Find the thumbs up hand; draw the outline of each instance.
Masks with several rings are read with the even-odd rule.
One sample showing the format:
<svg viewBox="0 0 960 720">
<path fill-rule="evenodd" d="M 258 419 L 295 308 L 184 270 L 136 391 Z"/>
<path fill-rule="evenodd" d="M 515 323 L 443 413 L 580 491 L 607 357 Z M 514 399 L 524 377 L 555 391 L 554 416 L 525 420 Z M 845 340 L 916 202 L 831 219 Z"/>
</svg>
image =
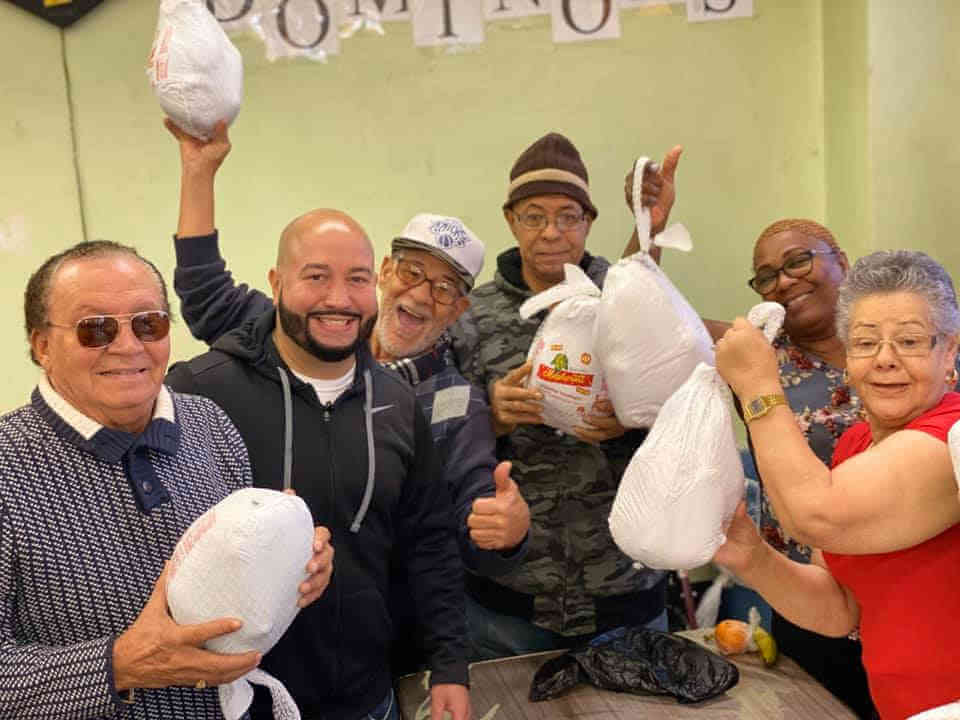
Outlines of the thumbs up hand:
<svg viewBox="0 0 960 720">
<path fill-rule="evenodd" d="M 643 170 L 641 201 L 642 206 L 651 209 L 651 237 L 664 229 L 676 198 L 675 175 L 680 156 L 683 150 L 681 146 L 676 146 L 666 153 L 661 167 L 654 163 L 648 163 Z M 626 202 L 632 214 L 635 210 L 633 204 L 634 171 L 632 170 L 626 175 L 624 188 Z"/>
<path fill-rule="evenodd" d="M 666 153 L 661 170 L 657 175 L 661 186 L 651 205 L 651 232 L 655 234 L 661 232 L 665 226 L 676 197 L 675 182 L 675 173 L 682 150 L 682 146 L 676 146 Z"/>
<path fill-rule="evenodd" d="M 467 520 L 471 539 L 480 549 L 491 550 L 505 550 L 517 546 L 527 534 L 530 524 L 530 510 L 510 475 L 511 462 L 501 462 L 494 471 L 495 497 L 479 498 L 473 501 L 472 511 Z"/>
</svg>

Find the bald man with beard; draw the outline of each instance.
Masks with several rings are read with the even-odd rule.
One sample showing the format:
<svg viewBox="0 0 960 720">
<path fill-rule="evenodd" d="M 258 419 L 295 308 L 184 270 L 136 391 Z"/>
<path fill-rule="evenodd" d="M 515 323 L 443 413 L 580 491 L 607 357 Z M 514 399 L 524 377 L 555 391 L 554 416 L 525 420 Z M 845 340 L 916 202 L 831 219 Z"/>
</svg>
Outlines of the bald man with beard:
<svg viewBox="0 0 960 720">
<path fill-rule="evenodd" d="M 447 710 L 455 720 L 469 720 L 462 565 L 452 524 L 453 511 L 428 424 L 419 408 L 412 387 L 374 361 L 368 340 L 377 315 L 375 256 L 366 232 L 352 217 L 338 210 L 318 209 L 293 220 L 281 234 L 276 265 L 268 273 L 275 309 L 258 315 L 217 339 L 209 352 L 171 368 L 167 382 L 175 390 L 210 397 L 226 411 L 247 445 L 256 486 L 294 490 L 309 505 L 316 524 L 329 528 L 337 567 L 324 597 L 302 610 L 280 642 L 263 658 L 262 667 L 285 684 L 305 717 L 385 720 L 399 717 L 390 682 L 391 624 L 387 608 L 391 567 L 402 564 L 411 579 L 420 634 L 425 639 L 432 684 L 432 720 L 440 720 Z M 250 711 L 253 718 L 272 717 L 272 709 L 258 697 Z"/>
</svg>

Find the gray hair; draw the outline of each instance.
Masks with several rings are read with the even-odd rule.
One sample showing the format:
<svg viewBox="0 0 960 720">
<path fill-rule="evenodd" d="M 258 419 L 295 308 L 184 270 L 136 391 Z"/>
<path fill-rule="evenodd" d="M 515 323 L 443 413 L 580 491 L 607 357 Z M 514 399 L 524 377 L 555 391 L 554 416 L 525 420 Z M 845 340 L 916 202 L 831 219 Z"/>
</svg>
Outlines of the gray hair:
<svg viewBox="0 0 960 720">
<path fill-rule="evenodd" d="M 929 306 L 933 323 L 937 333 L 953 338 L 960 330 L 960 313 L 952 280 L 944 268 L 923 252 L 907 250 L 875 252 L 860 259 L 855 263 L 840 286 L 836 312 L 836 325 L 839 338 L 846 344 L 850 327 L 850 317 L 854 304 L 861 299 L 870 295 L 903 292 L 913 293 L 924 298 Z"/>
</svg>

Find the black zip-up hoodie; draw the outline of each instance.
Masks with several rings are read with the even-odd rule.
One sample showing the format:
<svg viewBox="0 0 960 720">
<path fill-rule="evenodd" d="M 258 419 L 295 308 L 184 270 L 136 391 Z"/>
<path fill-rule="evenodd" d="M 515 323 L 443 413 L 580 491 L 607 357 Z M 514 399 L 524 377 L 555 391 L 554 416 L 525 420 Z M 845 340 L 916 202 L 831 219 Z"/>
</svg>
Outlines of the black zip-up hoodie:
<svg viewBox="0 0 960 720">
<path fill-rule="evenodd" d="M 452 520 L 455 515 L 434 449 L 431 433 L 409 385 L 374 362 L 365 343 L 357 353 L 356 380 L 333 404 L 321 404 L 310 386 L 293 375 L 281 360 L 272 339 L 276 314 L 270 311 L 220 338 L 209 352 L 171 367 L 166 383 L 175 390 L 210 397 L 226 411 L 247 444 L 256 486 L 280 489 L 289 484 L 310 507 L 316 524 L 329 527 L 335 552 L 333 579 L 322 597 L 301 612 L 278 644 L 263 658 L 262 667 L 287 685 L 305 718 L 349 720 L 363 716 L 385 697 L 391 685 L 389 657 L 392 628 L 387 610 L 390 560 L 407 563 L 420 627 L 428 649 L 432 683 L 467 684 L 466 633 L 461 564 Z M 256 703 L 252 716 L 260 717 Z"/>
</svg>

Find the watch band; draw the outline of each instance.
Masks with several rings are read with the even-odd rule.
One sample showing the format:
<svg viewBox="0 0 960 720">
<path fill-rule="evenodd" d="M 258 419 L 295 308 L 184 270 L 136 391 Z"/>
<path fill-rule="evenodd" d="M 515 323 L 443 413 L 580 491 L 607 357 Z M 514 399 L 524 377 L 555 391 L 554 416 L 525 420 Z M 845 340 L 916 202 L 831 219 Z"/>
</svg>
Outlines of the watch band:
<svg viewBox="0 0 960 720">
<path fill-rule="evenodd" d="M 754 398 L 744 405 L 744 421 L 748 423 L 767 414 L 773 408 L 779 405 L 789 406 L 786 396 L 781 393 L 774 394 L 762 395 Z"/>
</svg>

